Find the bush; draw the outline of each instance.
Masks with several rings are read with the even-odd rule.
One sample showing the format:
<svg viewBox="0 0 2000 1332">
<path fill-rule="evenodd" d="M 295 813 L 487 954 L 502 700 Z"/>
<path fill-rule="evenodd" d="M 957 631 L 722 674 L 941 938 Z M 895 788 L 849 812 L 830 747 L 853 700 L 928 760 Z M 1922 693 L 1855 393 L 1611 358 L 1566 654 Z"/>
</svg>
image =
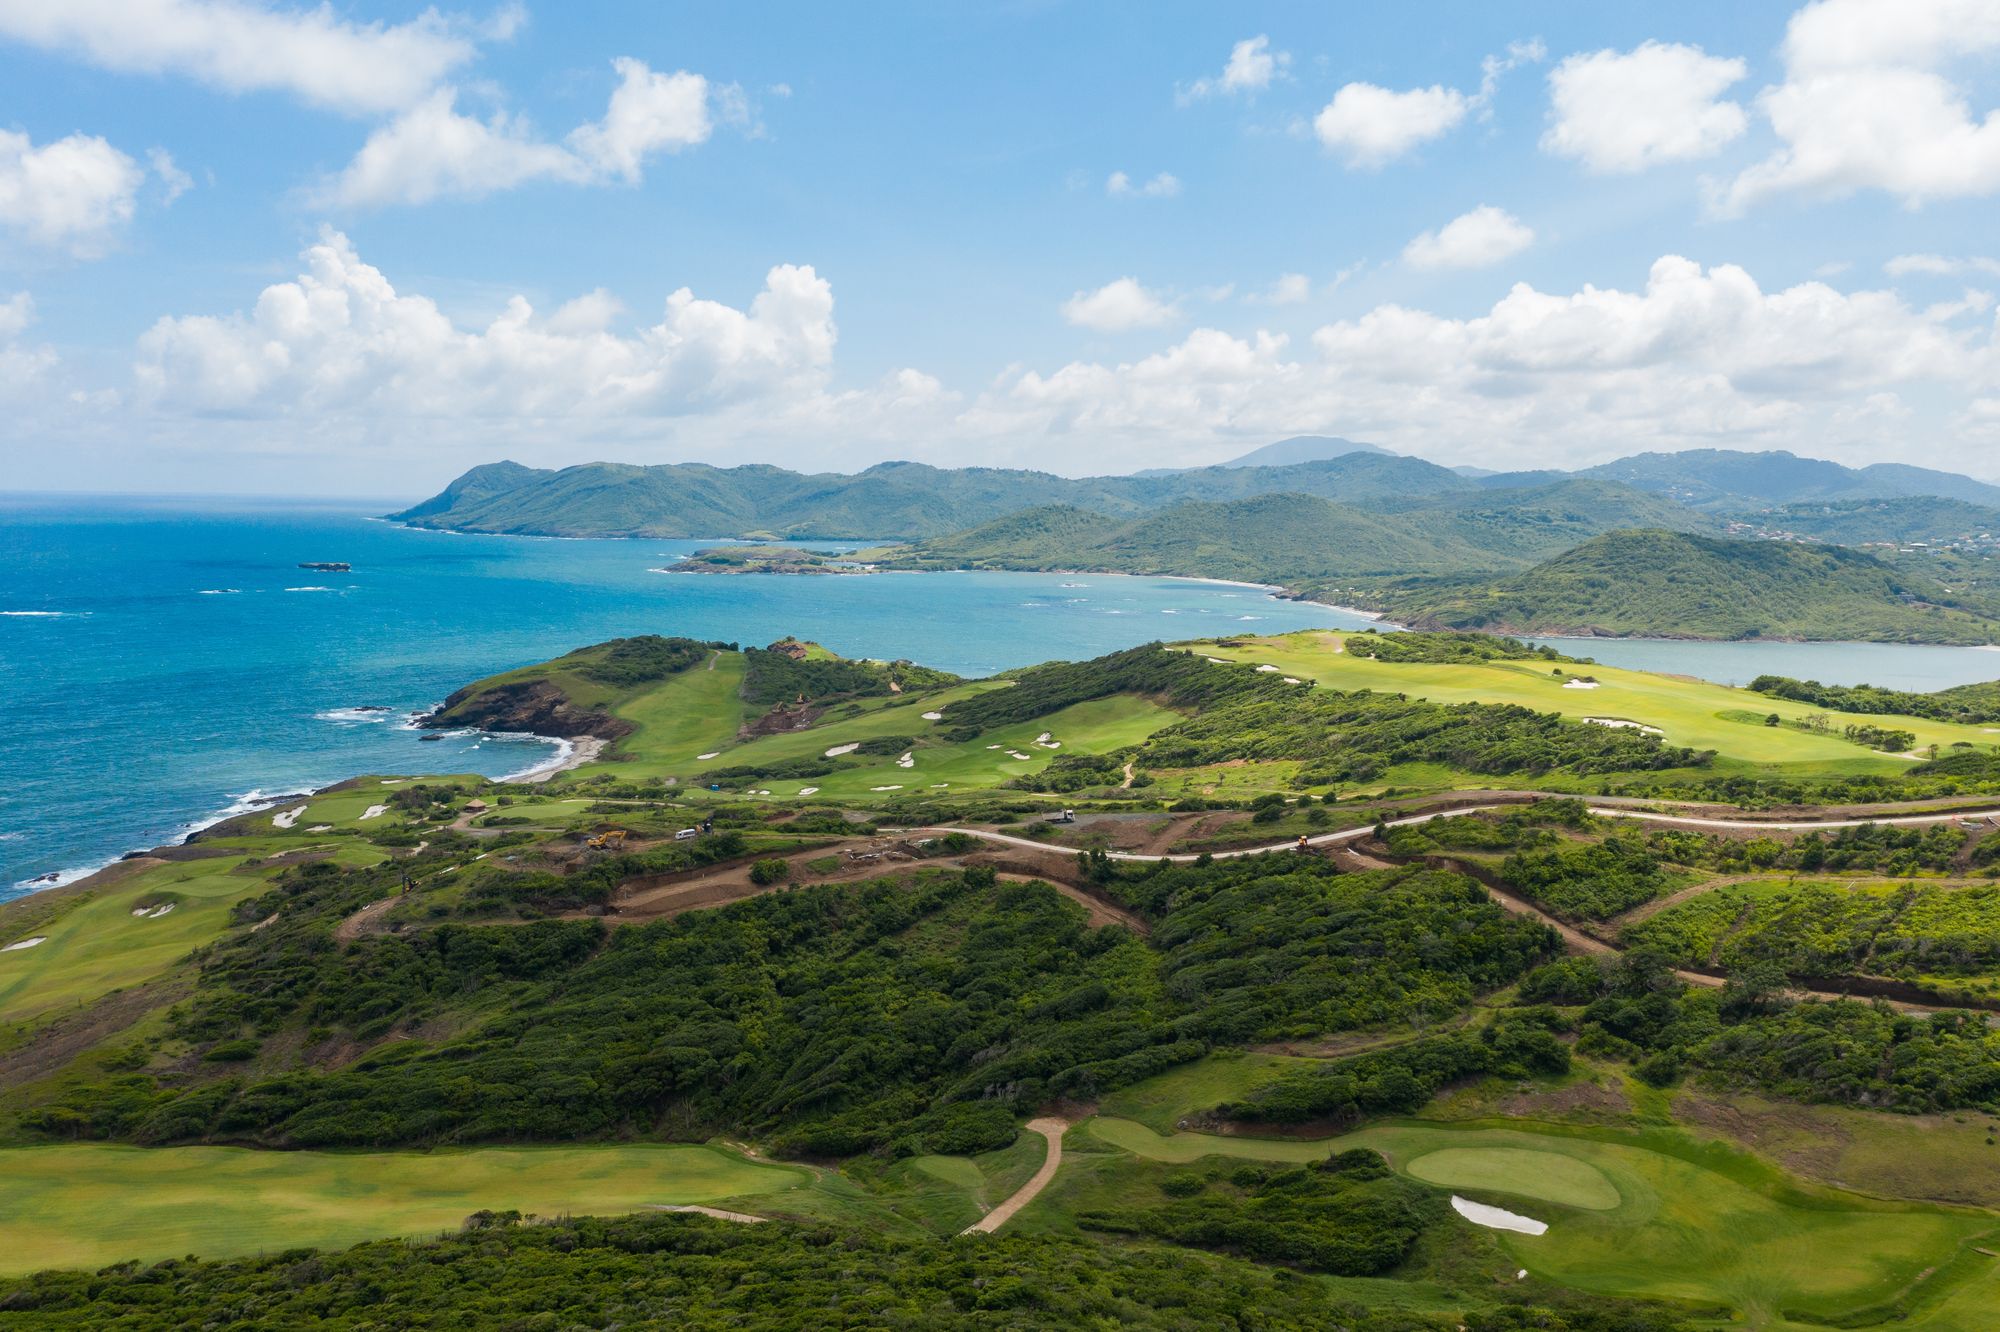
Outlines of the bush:
<svg viewBox="0 0 2000 1332">
<path fill-rule="evenodd" d="M 760 859 L 752 865 L 749 876 L 752 883 L 759 886 L 768 886 L 788 881 L 791 874 L 791 868 L 788 862 L 779 858 Z"/>
</svg>

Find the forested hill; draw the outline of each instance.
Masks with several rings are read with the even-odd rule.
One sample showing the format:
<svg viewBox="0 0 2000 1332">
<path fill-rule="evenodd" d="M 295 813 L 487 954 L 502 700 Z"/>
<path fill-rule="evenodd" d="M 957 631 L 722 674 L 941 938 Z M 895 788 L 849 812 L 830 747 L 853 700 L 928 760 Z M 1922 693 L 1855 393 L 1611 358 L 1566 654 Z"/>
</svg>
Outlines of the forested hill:
<svg viewBox="0 0 2000 1332">
<path fill-rule="evenodd" d="M 1568 633 L 1611 636 L 1680 636 L 1725 639 L 1800 639 L 1985 644 L 2000 638 L 2000 622 L 1932 579 L 1901 570 L 1860 551 L 1780 542 L 1731 540 L 1657 530 L 1608 533 L 1522 572 L 1493 579 L 1444 579 L 1404 588 L 1385 597 L 1389 615 L 1417 627 L 1475 629 L 1509 633 Z"/>
<path fill-rule="evenodd" d="M 1307 594 L 1344 595 L 1337 580 L 1521 568 L 1609 530 L 1637 526 L 1708 528 L 1708 519 L 1665 500 L 1605 482 L 1568 482 L 1515 492 L 1388 499 L 1362 507 L 1304 495 L 1273 495 L 1223 502 L 1190 502 L 1136 518 L 1122 519 L 1067 506 L 1044 507 L 1014 514 L 963 533 L 919 541 L 878 557 L 888 567 L 1086 570 L 1231 578 L 1277 584 Z"/>
<path fill-rule="evenodd" d="M 960 532 L 1027 509 L 1058 504 L 1126 519 L 1192 500 L 1216 502 L 1279 493 L 1311 495 L 1366 507 L 1423 505 L 1463 496 L 1498 506 L 1560 483 L 1602 484 L 1709 513 L 1753 514 L 1781 506 L 1929 497 L 2000 507 L 2000 486 L 1923 468 L 1884 463 L 1858 469 L 1781 452 L 1749 453 L 1713 450 L 1638 455 L 1576 472 L 1546 471 L 1467 475 L 1421 460 L 1331 438 L 1304 437 L 1268 446 L 1216 467 L 1070 479 L 1042 472 L 978 467 L 944 469 L 911 462 L 886 462 L 856 474 L 803 474 L 765 465 L 719 468 L 702 464 L 639 466 L 599 462 L 550 471 L 504 461 L 471 469 L 439 494 L 392 517 L 412 525 L 460 531 L 571 536 L 718 537 L 755 535 L 913 539 Z M 1624 523 L 1699 530 L 1701 524 L 1685 518 Z"/>
<path fill-rule="evenodd" d="M 638 466 L 595 462 L 551 472 L 503 463 L 474 468 L 437 496 L 391 517 L 419 527 L 510 534 L 695 538 L 762 534 L 835 538 L 918 538 L 960 531 L 1037 506 L 1066 505 L 1097 513 L 1130 517 L 1192 499 L 1222 500 L 1285 492 L 1360 500 L 1475 491 L 1477 483 L 1427 461 L 1358 451 L 1341 457 L 1273 467 L 1220 466 L 1165 474 L 1072 479 L 1034 471 L 983 468 L 943 469 L 906 461 L 880 464 L 857 474 L 803 474 L 761 464 L 723 469 L 701 464 Z"/>
</svg>

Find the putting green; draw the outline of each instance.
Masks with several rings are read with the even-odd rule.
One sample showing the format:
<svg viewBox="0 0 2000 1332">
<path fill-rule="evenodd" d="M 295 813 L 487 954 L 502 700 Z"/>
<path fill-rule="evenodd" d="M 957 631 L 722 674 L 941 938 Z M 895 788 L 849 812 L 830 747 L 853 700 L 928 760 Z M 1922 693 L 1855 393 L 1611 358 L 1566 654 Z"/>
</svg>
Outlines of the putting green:
<svg viewBox="0 0 2000 1332">
<path fill-rule="evenodd" d="M 1140 1124 L 1099 1116 L 1085 1126 L 1093 1138 L 1148 1159 L 1182 1164 L 1211 1156 L 1305 1163 L 1357 1146 L 1378 1150 L 1398 1169 L 1431 1183 L 1517 1194 L 1577 1206 L 1580 1210 L 1553 1217 L 1545 1236 L 1493 1231 L 1496 1242 L 1530 1273 L 1582 1291 L 1725 1305 L 1743 1312 L 1752 1328 L 1787 1326 L 1783 1318 L 1820 1322 L 1903 1301 L 1918 1314 L 1911 1327 L 2000 1327 L 2000 1282 L 1972 1280 L 1971 1246 L 1994 1247 L 1996 1219 L 1989 1213 L 1912 1203 L 1896 1203 L 1806 1186 L 1761 1162 L 1664 1129 L 1633 1134 L 1543 1131 L 1539 1126 L 1465 1127 L 1414 1123 L 1378 1125 L 1321 1141 L 1253 1139 L 1189 1133 L 1158 1134 Z M 1946 1309 L 1973 1322 L 1929 1322 L 1930 1312 Z"/>
<path fill-rule="evenodd" d="M 803 1169 L 755 1162 L 710 1147 L 633 1145 L 379 1153 L 280 1152 L 214 1147 L 152 1149 L 93 1145 L 0 1149 L 0 1272 L 19 1273 L 57 1266 L 90 1268 L 125 1259 L 152 1261 L 189 1254 L 218 1258 L 302 1246 L 335 1247 L 378 1237 L 455 1229 L 473 1211 L 514 1209 L 539 1215 L 628 1213 L 656 1204 L 704 1203 L 804 1188 L 812 1176 Z"/>
<path fill-rule="evenodd" d="M 1486 1190 L 1594 1210 L 1606 1210 L 1620 1205 L 1619 1190 L 1603 1172 L 1587 1162 L 1553 1152 L 1507 1148 L 1446 1148 L 1416 1157 L 1405 1164 L 1405 1172 L 1420 1180 L 1446 1188 Z"/>
</svg>

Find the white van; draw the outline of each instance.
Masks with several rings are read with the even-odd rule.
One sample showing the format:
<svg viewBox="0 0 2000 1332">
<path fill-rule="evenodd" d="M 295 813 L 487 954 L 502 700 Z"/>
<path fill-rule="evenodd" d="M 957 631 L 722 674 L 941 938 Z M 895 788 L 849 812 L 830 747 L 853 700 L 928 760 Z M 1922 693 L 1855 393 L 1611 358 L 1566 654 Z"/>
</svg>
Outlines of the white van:
<svg viewBox="0 0 2000 1332">
<path fill-rule="evenodd" d="M 694 828 L 685 828 L 675 833 L 675 841 L 690 840 L 697 838 L 697 830 Z"/>
</svg>

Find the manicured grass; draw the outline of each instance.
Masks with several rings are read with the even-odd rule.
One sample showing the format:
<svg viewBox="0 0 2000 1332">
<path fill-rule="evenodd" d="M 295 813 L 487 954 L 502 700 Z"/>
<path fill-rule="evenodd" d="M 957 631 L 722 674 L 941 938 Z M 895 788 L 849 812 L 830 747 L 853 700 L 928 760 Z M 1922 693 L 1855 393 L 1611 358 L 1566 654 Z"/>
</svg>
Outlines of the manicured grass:
<svg viewBox="0 0 2000 1332">
<path fill-rule="evenodd" d="M 539 1215 L 626 1213 L 652 1205 L 743 1200 L 803 1188 L 812 1178 L 803 1168 L 758 1163 L 718 1149 L 695 1146 L 597 1146 L 546 1148 L 489 1148 L 418 1153 L 269 1152 L 216 1147 L 146 1149 L 92 1144 L 0 1150 L 0 1272 L 17 1273 L 55 1266 L 88 1268 L 128 1259 L 151 1261 L 188 1254 L 219 1258 L 298 1246 L 337 1247 L 380 1236 L 453 1230 L 473 1211 L 514 1209 Z"/>
<path fill-rule="evenodd" d="M 613 708 L 615 714 L 635 723 L 637 730 L 617 743 L 617 752 L 632 761 L 618 765 L 620 774 L 643 778 L 686 770 L 697 754 L 724 749 L 733 739 L 747 712 L 740 695 L 746 660 L 738 653 L 719 653 L 709 662 L 700 663 L 624 699 Z"/>
<path fill-rule="evenodd" d="M 1972 1326 L 2000 1326 L 2000 1283 L 1976 1281 L 1967 1245 L 1991 1246 L 2000 1221 L 1988 1213 L 1888 1201 L 1804 1186 L 1759 1161 L 1668 1131 L 1633 1133 L 1520 1125 L 1497 1127 L 1383 1124 L 1319 1142 L 1262 1140 L 1180 1133 L 1163 1136 L 1130 1121 L 1098 1118 L 1087 1125 L 1091 1137 L 1149 1160 L 1186 1163 L 1208 1155 L 1303 1162 L 1357 1146 L 1381 1151 L 1396 1168 L 1549 1222 L 1543 1237 L 1493 1232 L 1503 1250 L 1534 1276 L 1588 1292 L 1728 1305 L 1745 1313 L 1750 1327 L 1780 1326 L 1784 1317 L 1824 1319 L 1900 1304 L 1918 1311 L 1966 1308 Z"/>
<path fill-rule="evenodd" d="M 1441 1187 L 1506 1193 L 1591 1210 L 1615 1208 L 1621 1200 L 1617 1187 L 1596 1166 L 1559 1152 L 1497 1147 L 1448 1147 L 1423 1154 L 1405 1163 L 1404 1169 L 1410 1176 Z"/>
<path fill-rule="evenodd" d="M 1512 703 L 1574 717 L 1615 717 L 1661 728 L 1667 743 L 1714 750 L 1723 758 L 1802 771 L 1894 774 L 1908 769 L 1910 761 L 1872 752 L 1839 737 L 1763 725 L 1762 717 L 1774 713 L 1789 722 L 1822 710 L 1702 681 L 1595 665 L 1558 667 L 1541 659 L 1473 664 L 1388 663 L 1346 652 L 1347 632 L 1308 631 L 1249 641 L 1232 649 L 1201 642 L 1192 646 L 1204 654 L 1237 661 L 1267 663 L 1324 687 L 1401 692 L 1442 702 Z M 1985 749 L 1995 738 L 1976 727 L 1894 716 L 1873 716 L 1858 720 L 1915 733 L 1918 748 L 1968 741 Z M 1567 676 L 1588 675 L 1600 683 L 1597 689 L 1566 689 L 1557 668 Z"/>
<path fill-rule="evenodd" d="M 46 942 L 23 950 L 0 953 L 0 1022 L 17 1022 L 95 1000 L 112 990 L 142 984 L 167 972 L 175 962 L 228 927 L 230 907 L 268 887 L 264 878 L 231 872 L 241 861 L 233 857 L 161 865 L 84 896 L 58 915 L 36 924 L 25 934 L 44 937 Z M 142 904 L 150 908 L 172 904 L 165 915 L 137 917 L 132 912 Z M 0 945 L 17 942 L 10 932 Z"/>
<path fill-rule="evenodd" d="M 1338 1139 L 1285 1139 L 1226 1136 L 1188 1132 L 1160 1133 L 1133 1121 L 1101 1115 L 1086 1121 L 1083 1127 L 1090 1137 L 1146 1159 L 1183 1164 L 1216 1155 L 1257 1161 L 1306 1162 L 1321 1161 L 1337 1149 Z"/>
</svg>

